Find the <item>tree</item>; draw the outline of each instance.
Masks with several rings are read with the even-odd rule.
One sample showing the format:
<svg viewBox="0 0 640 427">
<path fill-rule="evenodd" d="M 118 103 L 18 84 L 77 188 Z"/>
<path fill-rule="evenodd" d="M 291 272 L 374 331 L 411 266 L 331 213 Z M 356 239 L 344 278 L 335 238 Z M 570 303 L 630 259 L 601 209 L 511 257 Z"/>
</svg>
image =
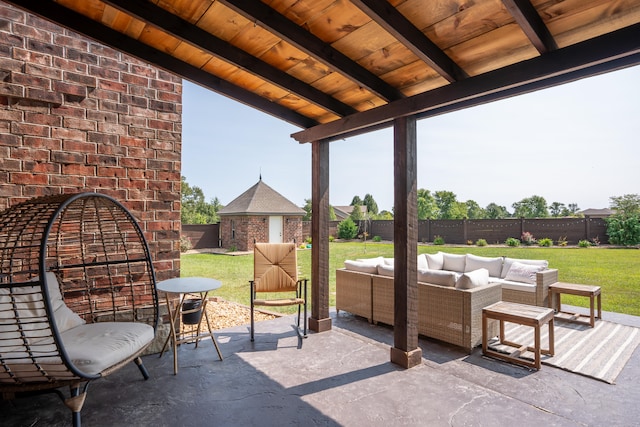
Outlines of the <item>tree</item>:
<svg viewBox="0 0 640 427">
<path fill-rule="evenodd" d="M 367 210 L 368 214 L 374 216 L 378 214 L 378 206 L 376 202 L 371 194 L 366 194 L 363 201 L 363 205 L 367 207 Z"/>
<path fill-rule="evenodd" d="M 393 220 L 393 214 L 390 212 L 386 210 L 382 210 L 384 211 L 380 211 L 378 215 L 376 215 L 376 219 L 383 220 Z"/>
<path fill-rule="evenodd" d="M 576 203 L 569 203 L 567 208 L 570 216 L 576 215 L 577 213 L 580 209 Z"/>
<path fill-rule="evenodd" d="M 564 214 L 568 211 L 566 207 L 563 203 L 555 202 L 553 202 L 549 207 L 550 212 L 552 217 L 556 217 L 565 216 Z"/>
<path fill-rule="evenodd" d="M 610 197 L 610 208 L 616 211 L 616 214 L 622 215 L 626 217 L 640 215 L 640 195 L 636 194 L 625 194 L 627 195 Z"/>
<path fill-rule="evenodd" d="M 640 196 L 637 194 L 629 194 L 610 198 L 610 207 L 615 210 L 615 213 L 606 219 L 607 225 L 607 233 L 609 237 L 609 241 L 614 244 L 626 246 L 632 246 L 640 244 Z"/>
<path fill-rule="evenodd" d="M 181 180 L 181 222 L 184 224 L 210 224 L 217 223 L 219 220 L 217 213 L 222 206 L 216 197 L 212 203 L 206 203 L 203 191 L 197 186 L 191 186 L 187 183 L 186 178 L 182 175 Z"/>
<path fill-rule="evenodd" d="M 506 208 L 507 207 L 497 205 L 496 203 L 491 203 L 485 208 L 486 214 L 486 218 L 493 219 L 501 219 L 508 218 L 510 215 Z"/>
<path fill-rule="evenodd" d="M 417 199 L 418 219 L 420 220 L 431 219 L 435 219 L 438 215 L 438 209 L 436 204 L 435 199 L 429 190 L 423 189 L 418 189 L 417 192 L 418 201 Z"/>
<path fill-rule="evenodd" d="M 467 213 L 466 204 L 457 201 L 457 197 L 453 192 L 447 191 L 437 191 L 435 194 L 435 202 L 439 212 L 439 219 L 463 219 L 467 217 Z"/>
<path fill-rule="evenodd" d="M 482 219 L 487 217 L 486 211 L 481 207 L 480 207 L 478 203 L 472 200 L 468 200 L 465 204 L 467 214 L 467 218 L 472 219 Z"/>
<path fill-rule="evenodd" d="M 311 221 L 312 217 L 312 199 L 305 199 L 305 204 L 303 207 L 306 213 L 304 217 L 303 216 L 303 221 Z M 336 220 L 336 217 L 333 206 L 329 205 L 329 220 Z"/>
<path fill-rule="evenodd" d="M 523 199 L 520 201 L 512 204 L 514 211 L 514 217 L 535 218 L 544 218 L 549 216 L 546 201 L 543 197 L 535 195 L 528 198 Z"/>
<path fill-rule="evenodd" d="M 362 220 L 363 218 L 362 210 L 361 209 L 362 205 L 358 204 L 354 205 L 352 211 L 350 215 L 350 218 L 355 222 Z"/>
<path fill-rule="evenodd" d="M 360 205 L 360 206 L 363 205 L 363 202 L 361 198 L 357 195 L 355 195 L 352 200 L 350 204 L 351 206 Z"/>
</svg>

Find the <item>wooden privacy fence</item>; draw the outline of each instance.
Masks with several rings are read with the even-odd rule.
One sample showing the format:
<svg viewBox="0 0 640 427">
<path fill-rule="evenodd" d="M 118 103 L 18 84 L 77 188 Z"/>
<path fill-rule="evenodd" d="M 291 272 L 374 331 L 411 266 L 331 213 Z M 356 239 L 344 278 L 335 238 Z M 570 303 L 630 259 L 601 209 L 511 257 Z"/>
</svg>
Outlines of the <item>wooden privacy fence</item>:
<svg viewBox="0 0 640 427">
<path fill-rule="evenodd" d="M 603 218 L 583 217 L 585 218 L 538 218 L 534 219 L 524 218 L 495 219 L 453 220 L 420 220 L 418 226 L 418 241 L 423 243 L 432 242 L 436 236 L 441 236 L 446 243 L 457 244 L 467 244 L 469 240 L 474 243 L 479 239 L 485 239 L 489 244 L 502 243 L 509 237 L 520 238 L 524 232 L 530 232 L 536 239 L 551 238 L 555 243 L 562 238 L 566 240 L 568 244 L 576 244 L 581 240 L 588 240 L 592 242 L 595 239 L 604 244 L 608 243 L 607 226 Z M 393 241 L 393 220 L 372 220 L 359 222 L 359 235 L 367 231 L 370 241 L 375 235 L 387 241 Z M 329 235 L 337 236 L 337 226 L 340 221 L 331 221 Z M 303 222 L 303 236 L 310 236 L 310 222 Z"/>
<path fill-rule="evenodd" d="M 218 248 L 220 247 L 219 228 L 219 223 L 217 224 L 182 224 L 182 228 L 181 237 L 187 237 L 191 243 L 193 249 L 207 249 Z"/>
<path fill-rule="evenodd" d="M 607 225 L 603 218 L 583 217 L 585 218 L 539 218 L 535 219 L 523 218 L 496 219 L 452 220 L 420 220 L 418 226 L 418 241 L 425 243 L 432 242 L 436 236 L 441 236 L 448 244 L 467 244 L 469 240 L 474 243 L 479 239 L 485 239 L 489 244 L 504 243 L 507 238 L 512 237 L 519 239 L 524 232 L 530 232 L 536 239 L 551 238 L 555 243 L 562 238 L 566 239 L 568 244 L 575 245 L 581 240 L 588 240 L 592 243 L 595 238 L 602 244 L 608 244 Z M 194 249 L 202 249 L 219 248 L 219 224 L 195 225 L 182 224 L 182 235 L 189 238 Z M 360 234 L 367 232 L 370 241 L 375 235 L 386 241 L 393 241 L 393 220 L 372 220 L 359 222 Z M 302 234 L 304 238 L 311 235 L 311 221 L 304 221 Z M 331 221 L 329 235 L 337 237 L 337 227 L 340 221 Z"/>
</svg>

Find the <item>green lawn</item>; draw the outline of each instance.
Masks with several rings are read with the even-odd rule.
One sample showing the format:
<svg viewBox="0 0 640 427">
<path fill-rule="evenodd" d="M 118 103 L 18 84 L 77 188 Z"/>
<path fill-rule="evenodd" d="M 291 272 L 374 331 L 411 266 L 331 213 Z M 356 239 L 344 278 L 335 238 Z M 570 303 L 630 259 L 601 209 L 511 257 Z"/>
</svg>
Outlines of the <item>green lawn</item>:
<svg viewBox="0 0 640 427">
<path fill-rule="evenodd" d="M 559 269 L 560 281 L 601 286 L 603 310 L 640 316 L 640 252 L 636 249 L 618 249 L 599 247 L 584 248 L 494 247 L 420 245 L 418 249 L 418 253 L 434 253 L 441 250 L 452 253 L 471 253 L 482 256 L 506 256 L 516 258 L 547 259 L 551 268 Z M 215 278 L 222 281 L 223 285 L 215 294 L 229 300 L 245 304 L 249 303 L 249 293 L 248 282 L 252 277 L 253 263 L 253 255 L 234 256 L 214 254 L 182 254 L 181 259 L 181 277 L 199 276 Z M 382 256 L 393 257 L 393 245 L 385 243 L 333 242 L 330 246 L 329 270 L 330 274 L 330 306 L 335 305 L 335 270 L 342 267 L 344 260 Z M 299 250 L 298 255 L 298 263 L 303 277 L 311 277 L 311 250 Z M 584 307 L 588 306 L 588 299 L 581 297 L 563 296 L 563 303 Z"/>
</svg>

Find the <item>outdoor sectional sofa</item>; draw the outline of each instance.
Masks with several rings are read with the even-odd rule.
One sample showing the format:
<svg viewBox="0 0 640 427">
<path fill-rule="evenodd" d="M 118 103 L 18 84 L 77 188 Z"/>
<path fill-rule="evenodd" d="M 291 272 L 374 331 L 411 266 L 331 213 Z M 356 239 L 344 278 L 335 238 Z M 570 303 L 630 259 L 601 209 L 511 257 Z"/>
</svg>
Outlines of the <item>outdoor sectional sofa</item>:
<svg viewBox="0 0 640 427">
<path fill-rule="evenodd" d="M 461 255 L 440 252 L 436 254 L 422 254 L 418 256 L 418 330 L 419 334 L 463 347 L 468 350 L 480 344 L 482 339 L 482 308 L 501 300 L 516 302 L 532 305 L 546 306 L 548 299 L 548 286 L 558 280 L 558 270 L 549 268 L 546 261 L 517 259 L 502 257 L 492 258 L 476 256 L 471 254 Z M 394 290 L 393 281 L 393 259 L 379 257 L 370 259 L 345 261 L 345 268 L 336 270 L 336 308 L 338 313 L 342 310 L 367 318 L 369 322 L 393 325 Z M 497 330 L 489 333 L 497 334 Z"/>
</svg>

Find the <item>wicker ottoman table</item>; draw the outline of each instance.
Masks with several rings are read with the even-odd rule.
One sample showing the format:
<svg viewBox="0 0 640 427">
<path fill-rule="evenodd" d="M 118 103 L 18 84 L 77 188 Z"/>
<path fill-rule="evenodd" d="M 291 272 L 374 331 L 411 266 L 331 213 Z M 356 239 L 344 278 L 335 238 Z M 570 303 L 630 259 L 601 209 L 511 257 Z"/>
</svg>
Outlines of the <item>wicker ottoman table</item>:
<svg viewBox="0 0 640 427">
<path fill-rule="evenodd" d="M 548 308 L 501 301 L 484 308 L 482 316 L 483 337 L 482 342 L 483 354 L 536 369 L 541 369 L 541 354 L 554 355 L 554 309 Z M 534 327 L 534 346 L 529 346 L 515 343 L 505 339 L 504 321 Z M 514 351 L 508 354 L 496 351 L 488 347 L 488 322 L 491 318 L 500 321 L 499 335 L 500 343 L 510 347 L 515 347 Z M 540 343 L 541 336 L 540 327 L 545 324 L 549 326 L 548 349 L 542 349 Z M 534 352 L 534 362 L 520 357 L 526 351 Z"/>
</svg>

